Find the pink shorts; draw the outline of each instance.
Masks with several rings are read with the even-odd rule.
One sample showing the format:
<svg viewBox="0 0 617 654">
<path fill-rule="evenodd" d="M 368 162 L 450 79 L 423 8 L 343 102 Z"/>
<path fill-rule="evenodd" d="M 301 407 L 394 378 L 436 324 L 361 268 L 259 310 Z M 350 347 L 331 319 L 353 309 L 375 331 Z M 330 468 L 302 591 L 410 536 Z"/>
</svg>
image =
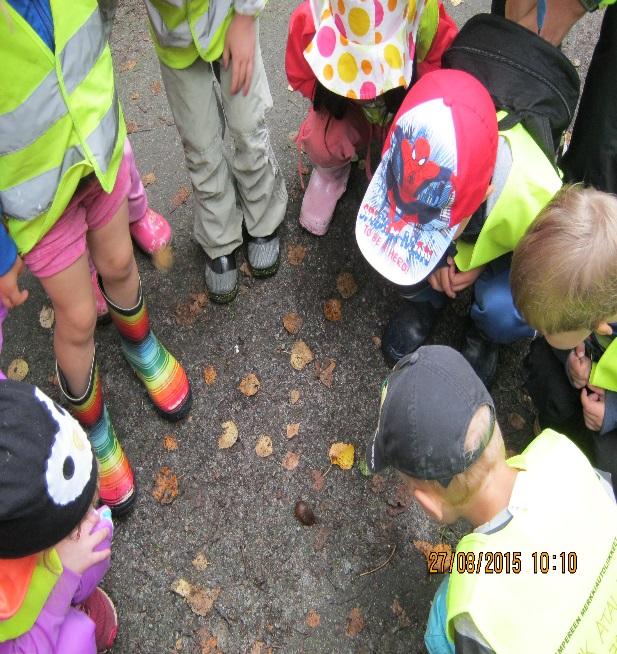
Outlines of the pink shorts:
<svg viewBox="0 0 617 654">
<path fill-rule="evenodd" d="M 115 216 L 128 194 L 131 182 L 129 160 L 125 153 L 119 168 L 115 185 L 110 194 L 106 193 L 96 179 L 77 191 L 63 214 L 46 235 L 24 257 L 24 262 L 33 274 L 40 278 L 50 277 L 66 269 L 78 260 L 87 249 L 86 235 L 88 231 L 102 228 Z"/>
</svg>

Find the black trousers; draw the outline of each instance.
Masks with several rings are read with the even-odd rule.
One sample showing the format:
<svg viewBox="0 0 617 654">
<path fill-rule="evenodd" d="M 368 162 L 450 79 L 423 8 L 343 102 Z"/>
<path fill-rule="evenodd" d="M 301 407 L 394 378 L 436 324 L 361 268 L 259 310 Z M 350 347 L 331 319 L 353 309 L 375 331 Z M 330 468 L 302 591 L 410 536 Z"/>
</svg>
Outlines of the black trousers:
<svg viewBox="0 0 617 654">
<path fill-rule="evenodd" d="M 536 339 L 531 344 L 529 353 L 524 361 L 527 375 L 526 388 L 536 407 L 541 428 L 551 428 L 569 437 L 588 457 L 593 465 L 612 474 L 613 487 L 617 495 L 617 429 L 601 435 L 585 428 L 579 390 L 572 387 L 567 377 L 563 363 L 559 360 L 552 349 L 544 339 Z"/>
</svg>

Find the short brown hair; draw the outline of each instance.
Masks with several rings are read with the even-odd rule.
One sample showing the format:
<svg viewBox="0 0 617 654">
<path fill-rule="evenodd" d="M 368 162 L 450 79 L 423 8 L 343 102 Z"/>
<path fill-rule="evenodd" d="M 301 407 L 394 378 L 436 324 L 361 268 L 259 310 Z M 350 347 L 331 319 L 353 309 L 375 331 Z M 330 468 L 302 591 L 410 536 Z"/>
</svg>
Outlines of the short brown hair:
<svg viewBox="0 0 617 654">
<path fill-rule="evenodd" d="M 617 314 L 617 197 L 580 185 L 572 185 L 560 190 L 534 221 L 514 251 L 511 268 L 510 279 L 514 302 L 530 326 L 544 334 L 552 334 L 583 329 L 593 330 L 603 321 Z"/>
</svg>

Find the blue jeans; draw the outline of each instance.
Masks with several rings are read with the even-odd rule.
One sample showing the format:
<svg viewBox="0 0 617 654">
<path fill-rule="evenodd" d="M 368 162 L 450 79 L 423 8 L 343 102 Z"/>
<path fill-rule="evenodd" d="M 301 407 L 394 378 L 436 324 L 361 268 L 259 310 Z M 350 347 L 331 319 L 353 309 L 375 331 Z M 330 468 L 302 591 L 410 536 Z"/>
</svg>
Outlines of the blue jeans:
<svg viewBox="0 0 617 654">
<path fill-rule="evenodd" d="M 510 260 L 510 255 L 506 255 L 490 263 L 476 281 L 474 287 L 474 300 L 471 307 L 470 315 L 475 324 L 486 337 L 497 344 L 509 344 L 521 339 L 533 336 L 534 332 L 523 319 L 514 303 L 509 282 Z M 428 301 L 436 308 L 441 308 L 445 305 L 447 298 L 444 294 L 433 290 L 426 281 L 415 286 L 406 287 L 402 293 L 403 297 L 414 302 Z"/>
<path fill-rule="evenodd" d="M 446 601 L 449 579 L 449 574 L 442 581 L 435 594 L 431 608 L 424 637 L 425 646 L 430 654 L 455 654 L 454 643 L 447 639 L 447 624 L 446 620 L 447 616 Z"/>
</svg>

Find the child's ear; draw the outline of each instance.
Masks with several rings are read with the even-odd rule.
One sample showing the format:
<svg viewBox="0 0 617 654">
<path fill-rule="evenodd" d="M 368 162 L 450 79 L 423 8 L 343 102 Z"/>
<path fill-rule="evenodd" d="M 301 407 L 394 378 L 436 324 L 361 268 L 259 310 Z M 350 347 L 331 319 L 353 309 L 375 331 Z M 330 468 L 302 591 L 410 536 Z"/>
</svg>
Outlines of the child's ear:
<svg viewBox="0 0 617 654">
<path fill-rule="evenodd" d="M 609 336 L 613 334 L 613 330 L 611 326 L 605 321 L 601 321 L 598 325 L 595 330 L 598 334 L 605 336 Z"/>
<path fill-rule="evenodd" d="M 417 501 L 427 514 L 439 523 L 444 523 L 444 517 L 443 504 L 441 498 L 435 494 L 421 488 L 415 488 L 413 492 L 414 499 Z"/>
</svg>

